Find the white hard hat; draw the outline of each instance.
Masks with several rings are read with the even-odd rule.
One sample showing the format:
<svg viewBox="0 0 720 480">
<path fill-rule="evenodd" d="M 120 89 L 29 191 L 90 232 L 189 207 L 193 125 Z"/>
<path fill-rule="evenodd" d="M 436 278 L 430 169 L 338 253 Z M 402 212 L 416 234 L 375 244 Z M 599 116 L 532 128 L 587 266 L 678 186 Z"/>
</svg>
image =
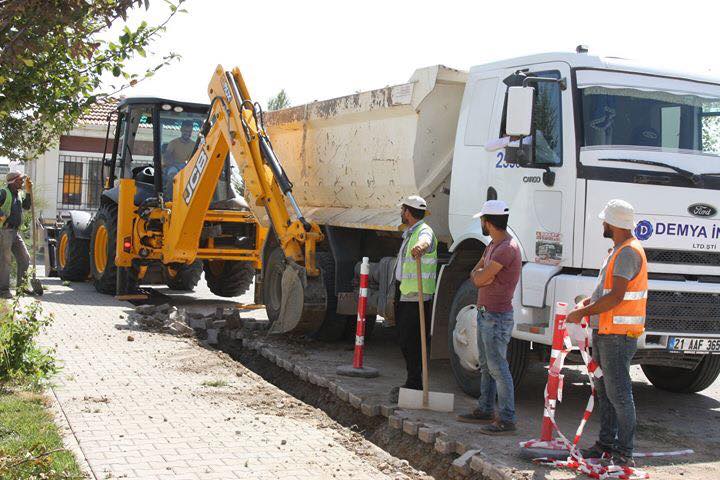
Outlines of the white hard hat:
<svg viewBox="0 0 720 480">
<path fill-rule="evenodd" d="M 507 205 L 504 201 L 498 200 L 490 200 L 485 202 L 480 212 L 474 215 L 473 218 L 479 218 L 485 215 L 509 215 L 509 209 Z"/>
<path fill-rule="evenodd" d="M 408 206 L 419 210 L 423 210 L 423 211 L 427 210 L 427 204 L 425 200 L 421 197 L 416 195 L 411 195 L 402 200 L 397 206 L 400 207 L 404 206 Z"/>
<path fill-rule="evenodd" d="M 599 215 L 599 218 L 609 224 L 618 228 L 631 230 L 635 228 L 634 215 L 634 209 L 632 205 L 625 201 L 620 199 L 612 199 L 607 204 L 603 210 Z"/>
</svg>

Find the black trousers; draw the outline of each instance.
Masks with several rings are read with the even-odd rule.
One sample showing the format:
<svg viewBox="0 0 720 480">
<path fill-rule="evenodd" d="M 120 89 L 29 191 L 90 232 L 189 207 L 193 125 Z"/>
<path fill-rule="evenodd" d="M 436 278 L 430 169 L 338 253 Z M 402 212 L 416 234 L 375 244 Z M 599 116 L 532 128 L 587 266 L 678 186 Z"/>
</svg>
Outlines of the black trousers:
<svg viewBox="0 0 720 480">
<path fill-rule="evenodd" d="M 405 386 L 411 388 L 422 389 L 422 359 L 421 354 L 419 308 L 417 301 L 407 302 L 403 302 L 397 301 L 396 324 L 397 338 L 406 363 L 407 375 Z M 424 306 L 426 330 L 426 336 L 425 340 L 429 350 L 430 329 L 432 309 L 432 299 L 424 302 Z"/>
</svg>

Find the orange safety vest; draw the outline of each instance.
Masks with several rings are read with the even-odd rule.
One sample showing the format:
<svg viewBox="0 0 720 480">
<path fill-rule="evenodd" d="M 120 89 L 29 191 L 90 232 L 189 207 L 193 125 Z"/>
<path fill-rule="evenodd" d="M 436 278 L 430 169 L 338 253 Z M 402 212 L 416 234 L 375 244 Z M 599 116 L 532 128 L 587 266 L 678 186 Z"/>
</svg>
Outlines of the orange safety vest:
<svg viewBox="0 0 720 480">
<path fill-rule="evenodd" d="M 634 337 L 640 336 L 644 331 L 648 290 L 648 277 L 646 256 L 640 241 L 635 238 L 631 238 L 625 242 L 617 249 L 608 262 L 603 288 L 605 294 L 609 293 L 613 287 L 614 279 L 613 275 L 615 259 L 621 250 L 627 247 L 631 248 L 640 256 L 642 261 L 639 273 L 628 284 L 627 290 L 621 303 L 612 309 L 599 315 L 599 334 L 611 334 L 628 335 Z"/>
</svg>

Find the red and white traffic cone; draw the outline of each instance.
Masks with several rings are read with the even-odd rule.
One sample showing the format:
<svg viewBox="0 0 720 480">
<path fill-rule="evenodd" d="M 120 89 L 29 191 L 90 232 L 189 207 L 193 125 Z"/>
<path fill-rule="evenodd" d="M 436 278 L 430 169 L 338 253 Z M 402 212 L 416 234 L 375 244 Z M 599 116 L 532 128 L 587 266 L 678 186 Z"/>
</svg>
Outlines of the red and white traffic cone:
<svg viewBox="0 0 720 480">
<path fill-rule="evenodd" d="M 338 366 L 336 372 L 340 375 L 368 378 L 378 377 L 379 372 L 376 368 L 363 366 L 364 348 L 365 323 L 369 277 L 369 257 L 364 257 L 361 265 L 360 278 L 356 332 L 354 353 L 352 366 L 346 365 Z"/>
</svg>

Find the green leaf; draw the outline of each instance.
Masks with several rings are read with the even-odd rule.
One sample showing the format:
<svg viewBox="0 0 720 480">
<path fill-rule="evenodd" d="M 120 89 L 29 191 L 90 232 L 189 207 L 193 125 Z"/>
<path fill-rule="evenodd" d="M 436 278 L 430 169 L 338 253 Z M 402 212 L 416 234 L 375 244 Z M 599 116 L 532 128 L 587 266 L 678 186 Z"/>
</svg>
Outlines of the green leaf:
<svg viewBox="0 0 720 480">
<path fill-rule="evenodd" d="M 120 76 L 121 72 L 121 68 L 118 66 L 114 66 L 112 70 L 113 75 L 116 77 Z"/>
<path fill-rule="evenodd" d="M 139 47 L 136 49 L 138 53 L 141 57 L 146 58 L 146 54 L 145 50 L 141 47 Z"/>
<path fill-rule="evenodd" d="M 6 81 L 7 80 L 6 77 L 2 76 L 0 76 L 0 85 L 4 84 Z"/>
</svg>

